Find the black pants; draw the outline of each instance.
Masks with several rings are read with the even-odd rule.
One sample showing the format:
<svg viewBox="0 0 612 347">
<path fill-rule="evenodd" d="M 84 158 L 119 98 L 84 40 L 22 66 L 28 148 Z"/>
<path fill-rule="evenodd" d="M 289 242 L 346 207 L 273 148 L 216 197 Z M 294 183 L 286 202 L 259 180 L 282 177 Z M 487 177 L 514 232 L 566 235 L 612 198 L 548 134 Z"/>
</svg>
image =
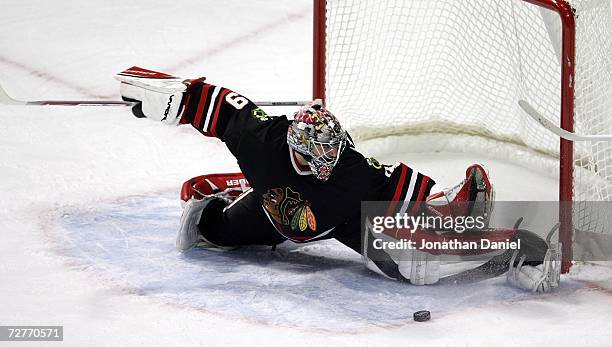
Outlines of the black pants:
<svg viewBox="0 0 612 347">
<path fill-rule="evenodd" d="M 262 205 L 251 190 L 250 191 L 243 194 L 227 208 L 227 203 L 220 199 L 213 200 L 204 210 L 199 226 L 200 231 L 205 238 L 211 242 L 220 246 L 265 245 L 274 246 L 287 240 L 274 227 L 265 213 Z M 361 254 L 361 233 L 359 225 L 359 214 L 357 213 L 355 220 L 336 227 L 328 234 L 318 240 L 334 238 Z"/>
</svg>

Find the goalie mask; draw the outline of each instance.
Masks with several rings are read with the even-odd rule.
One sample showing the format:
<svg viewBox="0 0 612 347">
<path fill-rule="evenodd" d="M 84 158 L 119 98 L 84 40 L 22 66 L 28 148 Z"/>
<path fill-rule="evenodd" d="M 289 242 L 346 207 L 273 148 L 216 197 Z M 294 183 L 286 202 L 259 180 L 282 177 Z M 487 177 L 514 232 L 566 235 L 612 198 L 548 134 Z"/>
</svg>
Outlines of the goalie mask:
<svg viewBox="0 0 612 347">
<path fill-rule="evenodd" d="M 323 107 L 320 100 L 317 100 L 304 106 L 295 114 L 294 119 L 288 130 L 287 140 L 289 147 L 304 156 L 316 178 L 323 181 L 327 180 L 330 176 L 333 169 L 346 145 L 347 139 L 347 133 L 341 126 L 336 117 Z"/>
</svg>

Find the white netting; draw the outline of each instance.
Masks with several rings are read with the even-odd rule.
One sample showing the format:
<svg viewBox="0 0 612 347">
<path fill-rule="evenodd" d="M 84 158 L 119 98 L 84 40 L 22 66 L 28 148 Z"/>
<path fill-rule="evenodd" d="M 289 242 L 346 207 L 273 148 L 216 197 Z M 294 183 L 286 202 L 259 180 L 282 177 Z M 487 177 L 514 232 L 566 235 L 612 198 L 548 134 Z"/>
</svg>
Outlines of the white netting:
<svg viewBox="0 0 612 347">
<path fill-rule="evenodd" d="M 339 117 L 355 137 L 362 139 L 393 134 L 433 132 L 473 134 L 526 146 L 544 155 L 559 158 L 559 138 L 528 117 L 518 105 L 518 100 L 525 99 L 554 123 L 560 124 L 561 69 L 560 64 L 561 36 L 559 15 L 541 7 L 519 0 L 327 0 L 327 17 L 326 98 L 328 107 Z M 612 134 L 612 17 L 609 0 L 572 0 L 576 12 L 575 132 L 582 134 Z M 576 143 L 574 191 L 575 200 L 612 200 L 612 142 L 607 142 Z M 604 231 L 611 223 L 594 222 L 588 211 L 577 208 L 577 223 L 592 230 Z"/>
<path fill-rule="evenodd" d="M 575 72 L 576 76 L 575 87 L 575 132 L 582 134 L 612 134 L 612 16 L 610 0 L 575 0 L 571 2 L 576 11 L 576 63 Z M 575 200 L 612 201 L 612 142 L 575 142 L 575 155 L 574 194 Z M 581 203 L 575 210 L 575 224 L 577 229 L 599 232 L 611 232 L 612 220 L 612 211 L 600 211 Z"/>
</svg>

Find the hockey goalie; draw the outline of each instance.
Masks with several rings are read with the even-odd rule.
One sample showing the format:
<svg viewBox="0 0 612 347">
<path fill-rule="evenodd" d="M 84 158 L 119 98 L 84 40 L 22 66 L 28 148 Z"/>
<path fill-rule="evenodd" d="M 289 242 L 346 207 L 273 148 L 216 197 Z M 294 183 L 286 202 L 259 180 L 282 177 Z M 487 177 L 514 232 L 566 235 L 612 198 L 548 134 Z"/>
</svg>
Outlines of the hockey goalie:
<svg viewBox="0 0 612 347">
<path fill-rule="evenodd" d="M 181 190 L 183 211 L 176 239 L 177 251 L 185 252 L 194 247 L 211 247 L 229 251 L 242 245 L 268 245 L 273 247 L 287 240 L 302 243 L 332 238 L 359 253 L 368 268 L 388 278 L 420 285 L 468 279 L 478 280 L 506 274 L 510 283 L 528 290 L 546 293 L 559 285 L 558 247 L 530 232 L 517 228 L 499 230 L 485 227 L 478 236 L 493 240 L 504 238 L 524 241 L 521 250 L 479 252 L 476 256 L 483 260 L 476 268 L 454 270 L 445 268 L 443 253 L 409 249 L 396 252 L 374 249 L 372 241 L 376 236 L 367 228 L 362 228 L 361 201 L 383 201 L 404 210 L 410 205 L 411 212 L 451 216 L 488 216 L 491 212 L 494 193 L 487 173 L 481 164 L 470 165 L 460 183 L 453 188 L 436 191 L 434 179 L 403 164 L 382 165 L 372 158 L 366 158 L 357 151 L 349 135 L 334 115 L 316 100 L 300 108 L 290 120 L 285 116 L 272 118 L 247 98 L 231 90 L 206 83 L 204 78 L 186 80 L 135 66 L 116 75 L 123 99 L 136 103 L 132 110 L 135 116 L 155 120 L 170 125 L 190 124 L 203 135 L 221 139 L 237 161 L 242 172 L 229 174 L 207 174 L 187 180 Z M 390 232 L 383 236 L 388 239 L 431 240 L 466 237 L 447 230 L 420 228 L 405 235 Z"/>
</svg>

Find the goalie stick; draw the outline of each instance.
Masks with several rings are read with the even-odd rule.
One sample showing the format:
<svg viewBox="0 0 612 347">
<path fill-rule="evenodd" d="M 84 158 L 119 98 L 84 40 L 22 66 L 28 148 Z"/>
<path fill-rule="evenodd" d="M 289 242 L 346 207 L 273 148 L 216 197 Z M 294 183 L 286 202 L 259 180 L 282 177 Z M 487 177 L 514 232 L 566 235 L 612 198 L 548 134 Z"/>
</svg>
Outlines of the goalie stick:
<svg viewBox="0 0 612 347">
<path fill-rule="evenodd" d="M 15 99 L 8 95 L 2 86 L 0 84 L 0 104 L 9 105 L 36 106 L 131 106 L 136 106 L 135 102 L 108 100 L 41 100 L 27 101 Z M 262 101 L 253 103 L 259 106 L 301 106 L 307 104 L 309 101 Z"/>
<path fill-rule="evenodd" d="M 0 84 L 0 104 L 9 105 L 40 106 L 48 105 L 49 106 L 134 106 L 136 103 L 131 102 L 108 100 L 47 100 L 25 101 L 15 99 L 8 95 L 2 86 Z"/>
<path fill-rule="evenodd" d="M 543 126 L 545 128 L 564 139 L 572 141 L 612 141 L 612 135 L 581 135 L 570 132 L 563 129 L 556 125 L 546 118 L 541 114 L 525 100 L 519 100 L 518 103 L 523 110 L 533 119 Z"/>
</svg>

